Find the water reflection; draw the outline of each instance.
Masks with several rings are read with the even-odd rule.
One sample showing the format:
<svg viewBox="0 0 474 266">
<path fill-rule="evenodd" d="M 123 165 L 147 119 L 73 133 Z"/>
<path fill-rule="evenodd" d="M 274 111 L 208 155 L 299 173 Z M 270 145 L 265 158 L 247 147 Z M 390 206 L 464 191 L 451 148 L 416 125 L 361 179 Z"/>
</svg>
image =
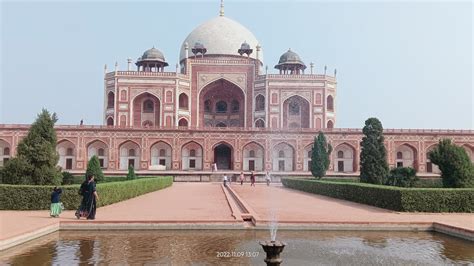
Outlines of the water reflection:
<svg viewBox="0 0 474 266">
<path fill-rule="evenodd" d="M 0 254 L 0 262 L 14 265 L 101 264 L 120 265 L 129 264 L 170 265 L 221 265 L 225 264 L 262 265 L 265 254 L 256 241 L 268 239 L 268 231 L 245 230 L 211 231 L 161 230 L 163 231 L 90 231 L 60 232 L 46 242 L 40 240 L 26 247 L 15 248 Z M 430 264 L 474 263 L 474 243 L 436 233 L 415 232 L 354 232 L 280 231 L 278 238 L 288 243 L 282 255 L 285 265 L 317 265 L 390 264 Z"/>
</svg>

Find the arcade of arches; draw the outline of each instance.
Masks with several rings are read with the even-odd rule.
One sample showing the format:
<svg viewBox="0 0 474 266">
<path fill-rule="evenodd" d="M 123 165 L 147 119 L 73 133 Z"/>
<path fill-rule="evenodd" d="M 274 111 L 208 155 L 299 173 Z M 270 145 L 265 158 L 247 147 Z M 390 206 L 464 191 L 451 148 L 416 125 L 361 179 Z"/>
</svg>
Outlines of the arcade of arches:
<svg viewBox="0 0 474 266">
<path fill-rule="evenodd" d="M 99 158 L 100 166 L 107 171 L 121 170 L 126 172 L 130 165 L 139 170 L 211 171 L 212 164 L 216 164 L 218 170 L 249 171 L 302 172 L 308 172 L 311 167 L 311 154 L 313 133 L 297 132 L 291 132 L 285 133 L 287 140 L 271 140 L 265 131 L 256 130 L 243 135 L 230 131 L 215 130 L 211 135 L 205 131 L 191 134 L 186 131 L 178 131 L 183 136 L 183 142 L 172 142 L 176 132 L 156 132 L 152 140 L 146 141 L 146 137 L 129 139 L 125 138 L 112 142 L 110 137 L 91 139 L 78 142 L 79 136 L 71 137 L 69 131 L 63 131 L 60 127 L 57 132 L 59 140 L 56 149 L 59 156 L 58 166 L 65 170 L 78 170 L 85 169 L 88 159 L 95 155 Z M 407 166 L 415 168 L 419 173 L 440 174 L 438 167 L 431 162 L 427 155 L 435 146 L 438 141 L 432 140 L 425 145 L 417 145 L 418 142 L 391 141 L 386 155 L 390 167 Z M 358 139 L 346 140 L 337 140 L 341 135 L 332 132 L 328 134 L 331 144 L 334 148 L 330 156 L 330 165 L 329 172 L 352 173 L 357 173 L 359 166 L 359 152 Z M 15 155 L 17 142 L 12 142 L 11 138 L 1 138 L 0 143 L 0 164 L 2 165 Z M 474 161 L 474 144 L 458 142 L 461 147 L 465 149 L 470 159 Z M 97 134 L 97 129 L 83 127 L 87 135 Z M 108 130 L 99 133 L 103 135 L 112 134 Z M 163 140 L 157 136 L 166 136 Z"/>
</svg>

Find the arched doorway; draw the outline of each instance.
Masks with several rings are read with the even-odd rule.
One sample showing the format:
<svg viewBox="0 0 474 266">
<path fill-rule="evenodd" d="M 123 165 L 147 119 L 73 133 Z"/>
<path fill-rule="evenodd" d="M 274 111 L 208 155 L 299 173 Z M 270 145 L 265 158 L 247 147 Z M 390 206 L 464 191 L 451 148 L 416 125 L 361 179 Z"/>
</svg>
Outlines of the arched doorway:
<svg viewBox="0 0 474 266">
<path fill-rule="evenodd" d="M 305 99 L 299 96 L 295 95 L 287 99 L 283 102 L 283 126 L 289 128 L 287 127 L 294 128 L 309 128 L 309 102 Z"/>
<path fill-rule="evenodd" d="M 133 100 L 133 126 L 140 126 L 145 127 L 160 126 L 160 100 L 155 96 L 149 93 L 142 93 Z"/>
<path fill-rule="evenodd" d="M 203 88 L 199 95 L 199 124 L 205 126 L 209 126 L 213 127 L 226 125 L 228 127 L 245 127 L 245 97 L 243 91 L 236 85 L 224 79 L 219 79 L 219 80 L 212 82 Z"/>
<path fill-rule="evenodd" d="M 218 171 L 219 170 L 232 170 L 232 148 L 228 145 L 223 143 L 216 146 L 215 145 L 214 152 L 214 163 L 216 163 Z"/>
</svg>

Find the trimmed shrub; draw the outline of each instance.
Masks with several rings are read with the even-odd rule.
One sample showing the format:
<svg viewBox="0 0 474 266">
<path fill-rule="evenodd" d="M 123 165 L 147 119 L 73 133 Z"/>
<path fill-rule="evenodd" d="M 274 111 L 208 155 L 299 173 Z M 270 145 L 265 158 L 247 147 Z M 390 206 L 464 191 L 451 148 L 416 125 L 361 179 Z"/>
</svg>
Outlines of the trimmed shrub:
<svg viewBox="0 0 474 266">
<path fill-rule="evenodd" d="M 93 155 L 89 161 L 87 167 L 86 174 L 85 172 L 85 177 L 86 179 L 88 175 L 93 175 L 94 177 L 94 179 L 97 183 L 103 181 L 104 179 L 104 175 L 100 166 L 100 163 L 98 157 L 95 155 Z"/>
<path fill-rule="evenodd" d="M 70 185 L 74 184 L 74 176 L 70 173 L 65 171 L 65 172 L 62 173 L 62 185 Z"/>
<path fill-rule="evenodd" d="M 47 210 L 50 206 L 50 196 L 54 187 L 53 186 L 23 185 L 0 185 L 0 210 Z M 98 203 L 98 207 L 108 205 L 122 201 L 171 186 L 173 182 L 173 177 L 169 176 L 167 177 L 151 178 L 147 178 L 131 181 L 119 182 L 101 183 L 97 184 L 97 190 L 100 199 Z M 67 185 L 62 187 L 61 199 L 66 209 L 73 210 L 79 207 L 82 198 L 78 193 L 80 185 Z"/>
<path fill-rule="evenodd" d="M 132 180 L 137 178 L 136 174 L 135 173 L 134 168 L 131 164 L 128 169 L 127 180 Z"/>
<path fill-rule="evenodd" d="M 451 139 L 444 139 L 439 141 L 438 145 L 433 150 L 428 153 L 429 159 L 438 166 L 442 173 L 443 187 L 463 188 L 474 188 L 474 166 L 466 152 L 463 148 L 451 143 Z"/>
<path fill-rule="evenodd" d="M 416 212 L 474 212 L 474 189 L 455 189 L 433 188 L 405 188 L 359 183 L 347 183 L 313 180 L 291 179 L 283 178 L 282 183 L 286 187 L 311 193 L 360 203 L 397 211 Z"/>
<path fill-rule="evenodd" d="M 416 175 L 416 171 L 414 168 L 408 167 L 399 167 L 391 169 L 390 173 L 385 184 L 390 186 L 407 187 L 413 187 L 418 179 Z"/>
<path fill-rule="evenodd" d="M 327 143 L 325 136 L 322 132 L 319 132 L 318 136 L 315 138 L 312 150 L 311 163 L 311 171 L 313 176 L 319 179 L 325 176 L 330 164 L 329 156 L 332 151 L 332 146 Z"/>
<path fill-rule="evenodd" d="M 365 183 L 380 184 L 385 183 L 385 179 L 389 171 L 386 155 L 386 149 L 384 143 L 383 128 L 381 122 L 376 118 L 370 118 L 365 121 L 365 125 L 363 131 L 364 136 L 361 143 L 360 164 L 360 181 Z"/>
</svg>

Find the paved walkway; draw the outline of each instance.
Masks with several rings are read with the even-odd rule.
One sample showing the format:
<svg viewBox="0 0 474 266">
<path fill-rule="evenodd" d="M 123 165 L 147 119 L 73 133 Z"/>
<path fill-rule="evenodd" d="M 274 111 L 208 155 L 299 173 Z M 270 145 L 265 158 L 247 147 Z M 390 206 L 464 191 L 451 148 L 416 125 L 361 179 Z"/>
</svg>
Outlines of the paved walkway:
<svg viewBox="0 0 474 266">
<path fill-rule="evenodd" d="M 235 185 L 231 186 L 234 190 L 258 215 L 261 220 L 270 221 L 275 219 L 281 222 L 291 223 L 298 222 L 310 222 L 315 223 L 320 222 L 367 223 L 371 222 L 400 223 L 411 222 L 415 223 L 434 222 L 442 223 L 458 227 L 474 230 L 474 214 L 454 213 L 429 214 L 423 213 L 402 213 L 351 202 L 318 195 L 285 188 L 281 186 L 268 186 L 259 183 L 256 187 Z"/>
<path fill-rule="evenodd" d="M 12 239 L 49 227 L 59 227 L 59 223 L 79 223 L 85 226 L 110 222 L 121 223 L 139 222 L 146 223 L 198 223 L 205 224 L 222 223 L 236 225 L 242 225 L 242 221 L 236 220 L 232 215 L 232 209 L 237 205 L 229 203 L 220 183 L 174 183 L 172 187 L 98 209 L 96 221 L 77 220 L 74 215 L 74 211 L 67 211 L 61 214 L 61 218 L 50 218 L 48 211 L 0 211 L 0 241 L 6 242 Z M 257 225 L 277 219 L 281 223 L 351 223 L 441 223 L 473 231 L 474 227 L 474 214 L 448 214 L 400 213 L 350 202 L 288 189 L 275 185 L 268 187 L 262 183 L 253 188 L 248 184 L 242 186 L 233 182 L 232 187 L 238 196 L 257 218 Z"/>
</svg>

